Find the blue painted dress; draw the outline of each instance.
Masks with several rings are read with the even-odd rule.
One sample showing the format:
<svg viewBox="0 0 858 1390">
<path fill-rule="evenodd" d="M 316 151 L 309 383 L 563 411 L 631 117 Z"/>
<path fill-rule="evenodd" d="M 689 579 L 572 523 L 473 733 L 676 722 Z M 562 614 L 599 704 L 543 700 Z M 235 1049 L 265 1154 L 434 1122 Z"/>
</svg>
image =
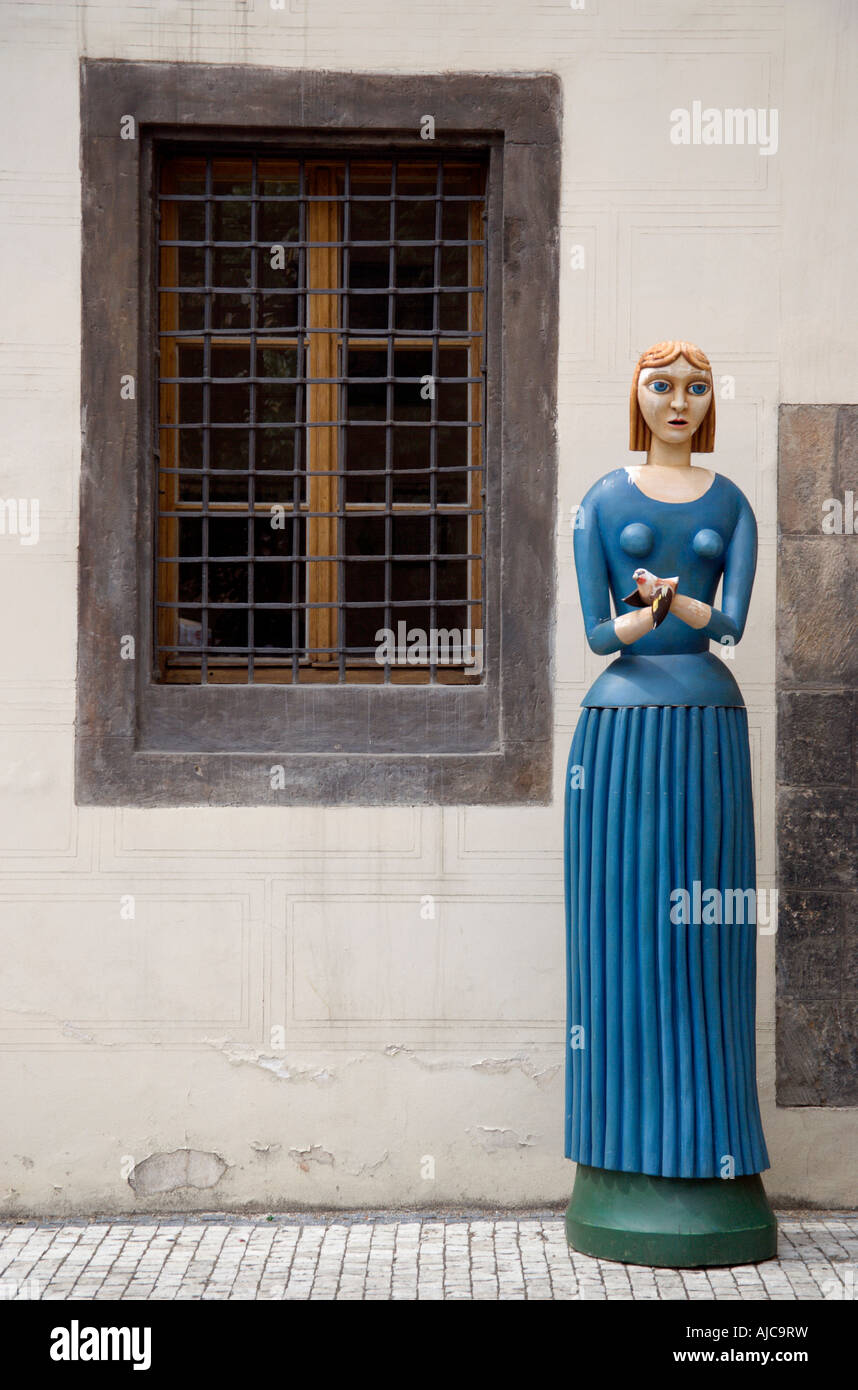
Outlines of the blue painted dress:
<svg viewBox="0 0 858 1390">
<path fill-rule="evenodd" d="M 728 661 L 710 650 L 712 640 L 728 648 L 743 635 L 756 564 L 756 523 L 744 493 L 721 474 L 697 501 L 672 503 L 650 499 L 621 467 L 602 478 L 587 492 L 575 526 L 575 560 L 587 638 L 594 652 L 621 654 L 597 679 L 586 696 L 568 759 L 565 806 L 565 864 L 568 992 L 566 1156 L 590 1166 L 669 1177 L 725 1177 L 758 1173 L 769 1166 L 758 1103 L 755 1050 L 756 925 L 754 919 L 755 849 L 747 713 Z M 635 588 L 631 575 L 639 565 L 662 577 L 679 575 L 679 592 L 712 605 L 710 623 L 695 631 L 671 612 L 659 627 L 627 647 L 615 636 L 611 599 L 617 616 L 634 610 L 622 601 Z M 712 606 L 723 576 L 721 608 Z"/>
</svg>

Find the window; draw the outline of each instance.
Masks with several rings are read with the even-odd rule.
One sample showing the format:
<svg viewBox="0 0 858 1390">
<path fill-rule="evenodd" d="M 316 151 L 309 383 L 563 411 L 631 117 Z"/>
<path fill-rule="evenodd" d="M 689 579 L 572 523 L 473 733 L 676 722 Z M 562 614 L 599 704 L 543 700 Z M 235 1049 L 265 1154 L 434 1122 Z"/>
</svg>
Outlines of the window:
<svg viewBox="0 0 858 1390">
<path fill-rule="evenodd" d="M 156 563 L 156 669 L 159 680 L 190 682 L 459 682 L 478 679 L 482 667 L 484 312 L 484 164 L 472 158 L 228 155 L 209 150 L 205 155 L 166 156 L 159 167 L 159 446 Z"/>
<path fill-rule="evenodd" d="M 556 497 L 555 435 L 561 99 L 553 75 L 325 73 L 241 66 L 83 60 L 82 65 L 82 403 L 76 795 L 80 804 L 140 806 L 446 805 L 545 803 L 552 792 Z"/>
</svg>

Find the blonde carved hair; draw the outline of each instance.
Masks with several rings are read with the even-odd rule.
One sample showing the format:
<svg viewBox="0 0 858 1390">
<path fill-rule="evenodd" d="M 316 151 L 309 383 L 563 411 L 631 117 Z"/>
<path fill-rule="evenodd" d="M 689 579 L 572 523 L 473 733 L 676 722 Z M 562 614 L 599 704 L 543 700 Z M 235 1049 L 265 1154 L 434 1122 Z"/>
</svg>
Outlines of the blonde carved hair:
<svg viewBox="0 0 858 1390">
<path fill-rule="evenodd" d="M 657 343 L 642 354 L 635 368 L 630 395 L 630 426 L 629 449 L 633 451 L 647 451 L 651 444 L 651 432 L 642 415 L 638 401 L 638 387 L 641 372 L 646 369 L 668 366 L 683 355 L 695 368 L 711 372 L 711 365 L 705 354 L 695 344 L 685 341 L 672 340 Z M 703 420 L 691 439 L 691 451 L 699 453 L 709 453 L 714 450 L 715 430 L 715 405 L 714 390 L 709 408 Z"/>
</svg>

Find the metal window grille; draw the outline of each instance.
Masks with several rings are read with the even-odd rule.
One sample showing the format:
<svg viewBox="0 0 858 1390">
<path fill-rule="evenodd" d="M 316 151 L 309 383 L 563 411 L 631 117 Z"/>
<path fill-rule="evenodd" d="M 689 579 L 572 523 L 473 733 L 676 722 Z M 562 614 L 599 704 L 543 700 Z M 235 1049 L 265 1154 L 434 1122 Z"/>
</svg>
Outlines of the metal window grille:
<svg viewBox="0 0 858 1390">
<path fill-rule="evenodd" d="M 260 682 L 470 683 L 482 668 L 485 525 L 485 165 L 480 159 L 443 155 L 305 156 L 208 152 L 162 158 L 158 183 L 158 422 L 155 606 L 156 679 L 189 683 Z"/>
</svg>

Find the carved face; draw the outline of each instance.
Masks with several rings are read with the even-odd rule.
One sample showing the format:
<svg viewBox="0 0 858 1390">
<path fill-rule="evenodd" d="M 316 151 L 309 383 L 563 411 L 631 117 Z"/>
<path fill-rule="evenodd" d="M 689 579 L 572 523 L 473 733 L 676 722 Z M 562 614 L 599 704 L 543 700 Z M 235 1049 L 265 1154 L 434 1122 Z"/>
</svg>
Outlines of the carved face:
<svg viewBox="0 0 858 1390">
<path fill-rule="evenodd" d="M 655 437 L 667 443 L 685 442 L 691 439 L 703 420 L 712 403 L 712 377 L 709 371 L 693 367 L 683 355 L 666 367 L 648 367 L 641 372 L 637 390 L 638 401 L 643 418 Z"/>
</svg>

